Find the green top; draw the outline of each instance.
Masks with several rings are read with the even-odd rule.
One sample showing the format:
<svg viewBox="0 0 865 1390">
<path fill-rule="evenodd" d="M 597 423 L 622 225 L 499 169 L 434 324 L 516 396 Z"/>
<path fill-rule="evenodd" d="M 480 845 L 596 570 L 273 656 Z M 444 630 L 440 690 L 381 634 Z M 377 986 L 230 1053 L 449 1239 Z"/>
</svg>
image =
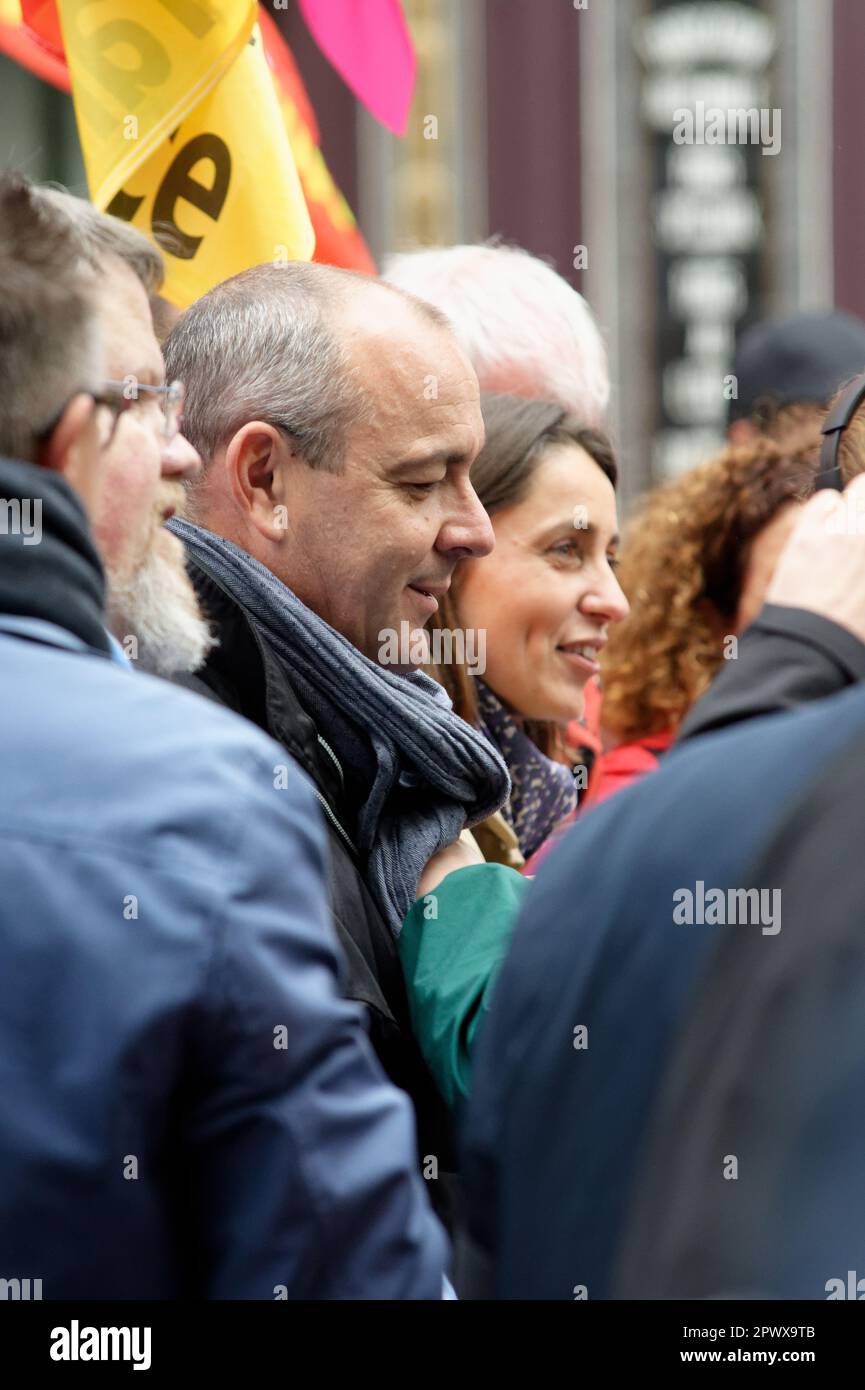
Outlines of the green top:
<svg viewBox="0 0 865 1390">
<path fill-rule="evenodd" d="M 406 916 L 398 944 L 406 982 L 413 1029 L 423 1055 L 444 1098 L 453 1109 L 468 1097 L 470 1085 L 470 1060 L 476 1034 L 489 1009 L 496 975 L 509 947 L 511 935 L 530 882 L 509 866 L 485 863 L 457 870 L 447 875 L 435 891 L 417 900 Z"/>
</svg>

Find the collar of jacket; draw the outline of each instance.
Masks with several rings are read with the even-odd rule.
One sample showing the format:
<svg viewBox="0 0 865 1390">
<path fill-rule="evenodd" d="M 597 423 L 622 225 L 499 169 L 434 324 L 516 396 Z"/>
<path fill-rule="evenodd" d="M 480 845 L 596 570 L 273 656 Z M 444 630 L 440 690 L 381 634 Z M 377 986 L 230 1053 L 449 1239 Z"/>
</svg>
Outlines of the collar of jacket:
<svg viewBox="0 0 865 1390">
<path fill-rule="evenodd" d="M 204 666 L 197 671 L 193 683 L 201 683 L 222 703 L 256 723 L 285 748 L 310 777 L 350 837 L 353 831 L 355 814 L 348 805 L 343 774 L 335 757 L 326 751 L 313 720 L 299 702 L 291 684 L 290 671 L 281 662 L 247 610 L 222 585 L 200 561 L 187 557 L 187 568 L 211 628 L 218 639 Z"/>
<path fill-rule="evenodd" d="M 92 540 L 84 507 L 75 492 L 60 475 L 33 464 L 0 458 L 0 613 L 57 625 L 106 656 L 111 650 L 104 624 L 105 579 L 100 559 Z"/>
</svg>

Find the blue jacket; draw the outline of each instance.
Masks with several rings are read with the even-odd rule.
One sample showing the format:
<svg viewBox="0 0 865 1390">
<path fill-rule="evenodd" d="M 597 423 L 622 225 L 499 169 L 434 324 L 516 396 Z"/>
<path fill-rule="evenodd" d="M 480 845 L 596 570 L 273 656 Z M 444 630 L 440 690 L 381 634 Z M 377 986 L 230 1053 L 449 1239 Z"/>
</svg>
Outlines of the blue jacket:
<svg viewBox="0 0 865 1390">
<path fill-rule="evenodd" d="M 7 586 L 0 611 L 0 1279 L 41 1279 L 43 1298 L 440 1298 L 447 1246 L 418 1171 L 411 1104 L 383 1076 L 352 1005 L 339 996 L 337 952 L 325 895 L 325 838 L 313 792 L 276 743 L 211 702 L 120 666 L 78 636 L 33 615 L 16 617 Z M 39 556 L 12 554 L 13 537 L 0 539 L 0 601 L 5 561 L 25 563 L 38 575 Z M 56 481 L 67 522 L 74 495 Z M 93 565 L 89 543 L 82 539 L 76 561 Z"/>
<path fill-rule="evenodd" d="M 640 1164 L 651 1108 L 685 1010 L 722 932 L 762 932 L 759 925 L 688 925 L 676 920 L 677 891 L 737 887 L 748 882 L 748 870 L 769 841 L 792 800 L 865 723 L 865 691 L 860 687 L 797 711 L 760 719 L 680 745 L 667 755 L 659 770 L 579 820 L 540 870 L 500 974 L 488 1019 L 477 1045 L 464 1146 L 464 1170 L 471 1234 L 492 1274 L 492 1291 L 503 1298 L 604 1298 L 611 1292 L 614 1261 Z"/>
</svg>

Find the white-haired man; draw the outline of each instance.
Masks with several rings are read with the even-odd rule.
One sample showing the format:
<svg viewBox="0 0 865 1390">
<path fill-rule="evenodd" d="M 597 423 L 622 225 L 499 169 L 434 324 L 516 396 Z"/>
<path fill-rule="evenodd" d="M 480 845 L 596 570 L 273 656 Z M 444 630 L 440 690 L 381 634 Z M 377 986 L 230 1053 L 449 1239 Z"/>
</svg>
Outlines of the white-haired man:
<svg viewBox="0 0 865 1390">
<path fill-rule="evenodd" d="M 426 249 L 392 255 L 384 261 L 384 280 L 430 303 L 446 314 L 477 375 L 482 391 L 548 399 L 558 403 L 593 429 L 600 425 L 610 394 L 606 352 L 600 332 L 585 299 L 545 262 L 519 247 L 491 243 Z"/>
</svg>

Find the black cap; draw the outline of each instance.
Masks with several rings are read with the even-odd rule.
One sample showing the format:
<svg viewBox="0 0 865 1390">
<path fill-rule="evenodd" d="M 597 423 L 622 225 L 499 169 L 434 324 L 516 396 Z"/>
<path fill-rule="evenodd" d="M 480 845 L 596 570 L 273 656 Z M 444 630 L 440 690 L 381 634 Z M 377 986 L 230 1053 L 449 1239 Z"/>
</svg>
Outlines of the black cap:
<svg viewBox="0 0 865 1390">
<path fill-rule="evenodd" d="M 747 329 L 738 342 L 732 370 L 737 380 L 738 398 L 730 401 L 729 421 L 747 417 L 769 400 L 778 406 L 800 403 L 826 404 L 849 379 L 865 369 L 865 323 L 847 313 L 835 311 L 827 313 L 803 313 L 781 320 L 760 322 Z"/>
</svg>

